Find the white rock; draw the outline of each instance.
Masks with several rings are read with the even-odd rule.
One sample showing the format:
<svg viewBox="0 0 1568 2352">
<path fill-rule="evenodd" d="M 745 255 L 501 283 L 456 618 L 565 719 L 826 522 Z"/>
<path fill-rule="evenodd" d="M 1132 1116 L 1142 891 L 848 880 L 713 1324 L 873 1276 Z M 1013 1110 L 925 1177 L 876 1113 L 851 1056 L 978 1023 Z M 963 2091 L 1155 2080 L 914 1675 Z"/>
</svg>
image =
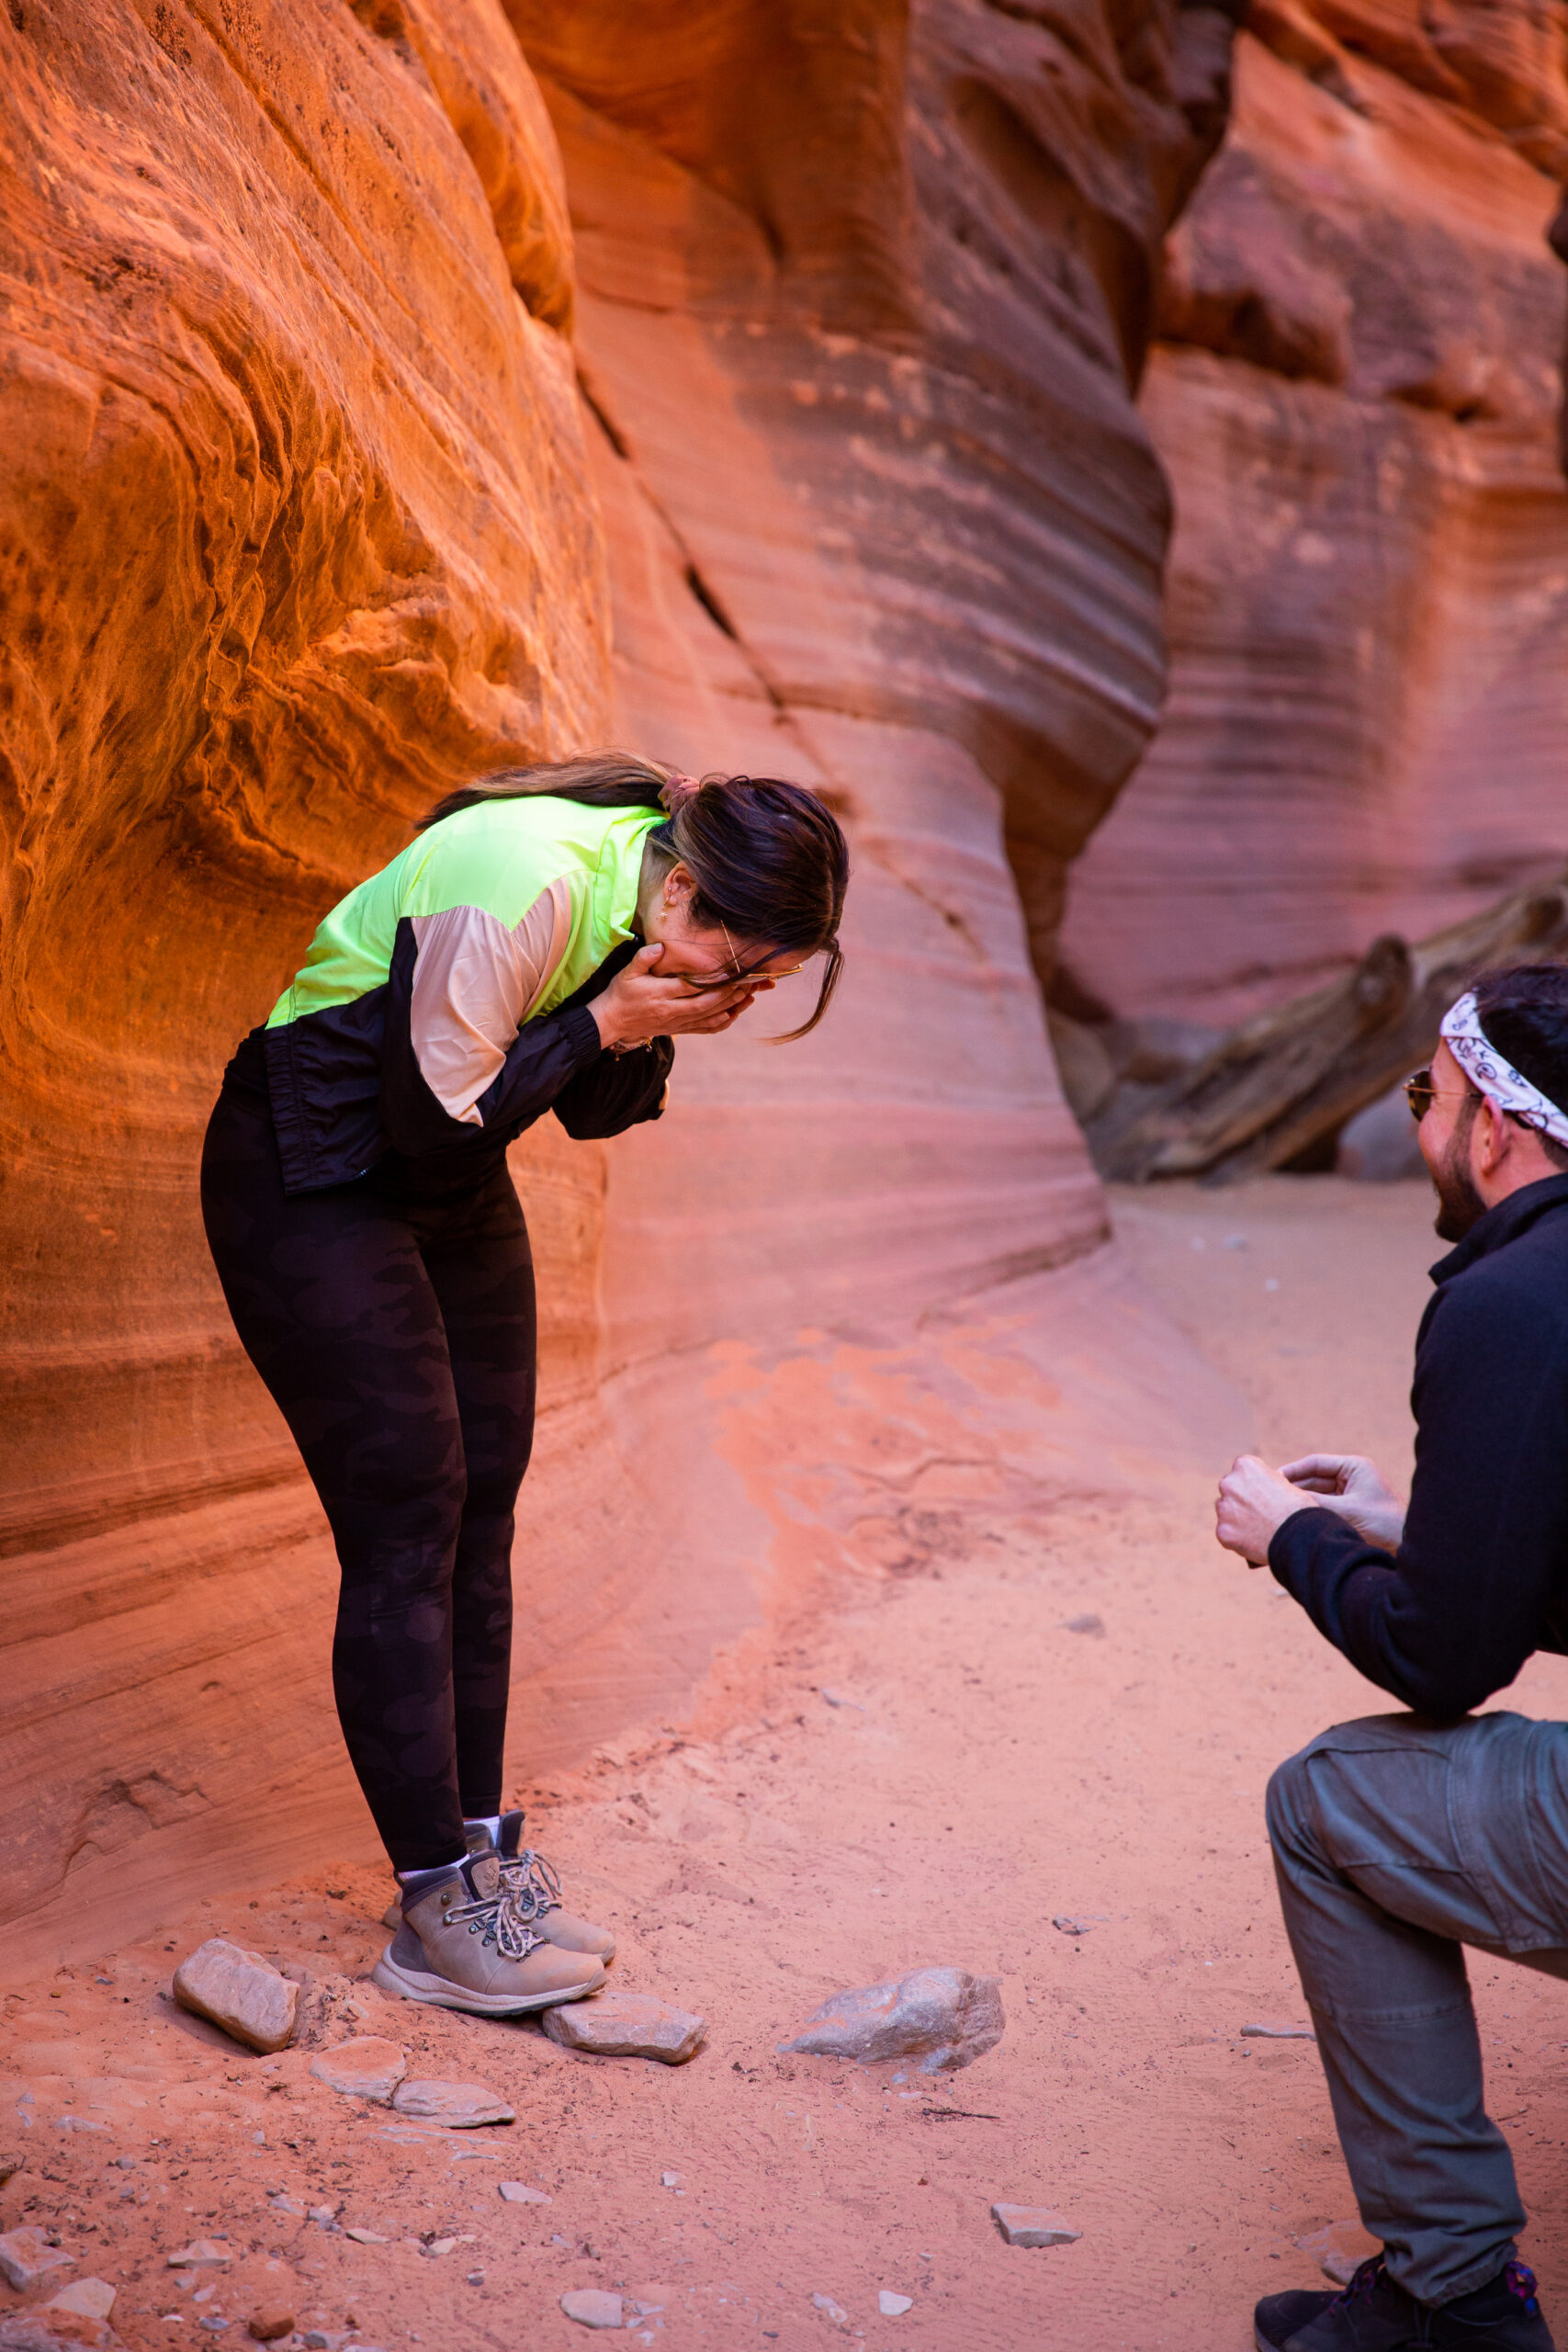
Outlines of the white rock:
<svg viewBox="0 0 1568 2352">
<path fill-rule="evenodd" d="M 660 2186 L 666 2189 L 676 2189 L 680 2184 L 680 2174 L 676 2171 L 666 2169 L 660 2173 Z"/>
<path fill-rule="evenodd" d="M 993 2203 L 990 2212 L 1007 2244 L 1022 2247 L 1038 2248 L 1076 2242 L 1083 2233 L 1049 2209 L 1007 2203 Z"/>
<path fill-rule="evenodd" d="M 838 1994 L 811 2015 L 802 2034 L 778 2047 L 782 2052 L 814 2054 L 867 2062 L 919 2057 L 921 2072 L 948 2071 L 965 2066 L 996 2045 L 1006 2029 L 998 1980 L 951 1967 L 926 1967 L 890 1982 Z"/>
<path fill-rule="evenodd" d="M 216 2267 L 228 2265 L 232 2257 L 230 2250 L 208 2239 L 192 2241 L 188 2245 L 169 2254 L 166 2258 L 167 2267 L 181 2268 Z"/>
<path fill-rule="evenodd" d="M 458 2128 L 514 2121 L 514 2109 L 488 2086 L 479 2083 L 430 2079 L 403 2081 L 393 2095 L 392 2105 L 399 2114 Z"/>
<path fill-rule="evenodd" d="M 248 2047 L 265 2053 L 280 2050 L 291 2041 L 296 2026 L 299 1989 L 261 1955 L 217 1937 L 207 1940 L 183 1962 L 173 1978 L 175 1997 L 181 2006 L 209 2019 Z"/>
<path fill-rule="evenodd" d="M 614 1990 L 545 2010 L 543 2019 L 544 2032 L 559 2045 L 588 2055 L 654 2059 L 671 2064 L 685 2064 L 694 2055 L 706 2030 L 704 2018 L 672 2007 L 653 1996 Z"/>
<path fill-rule="evenodd" d="M 588 2327 L 597 2329 L 620 2329 L 624 2324 L 623 2301 L 618 2294 L 597 2289 L 570 2290 L 560 2297 L 558 2305 L 566 2316 Z"/>
<path fill-rule="evenodd" d="M 349 2239 L 363 2245 L 379 2245 L 390 2243 L 387 2236 L 366 2228 L 350 2226 L 345 2228 L 344 2233 Z"/>
<path fill-rule="evenodd" d="M 374 2036 L 356 2037 L 318 2053 L 310 2062 L 310 2073 L 339 2094 L 388 2103 L 407 2074 L 405 2052 L 393 2041 Z"/>
<path fill-rule="evenodd" d="M 56 2269 L 71 2266 L 76 2258 L 65 2248 L 49 2244 L 42 2227 L 24 2224 L 0 2235 L 0 2271 L 14 2289 L 27 2289 Z"/>
<path fill-rule="evenodd" d="M 95 2277 L 90 2277 L 71 2283 L 50 2299 L 47 2308 L 62 2310 L 92 2319 L 107 2320 L 112 2311 L 117 2292 L 115 2286 Z"/>
<path fill-rule="evenodd" d="M 886 2318 L 898 2316 L 913 2308 L 913 2299 L 885 2289 L 879 2291 L 878 2300 L 879 2313 Z"/>
<path fill-rule="evenodd" d="M 832 2297 L 818 2291 L 813 2296 L 813 2303 L 834 2325 L 844 2326 L 848 2324 L 848 2313 Z"/>
<path fill-rule="evenodd" d="M 1309 2025 L 1260 2022 L 1244 2023 L 1240 2029 L 1240 2037 L 1277 2040 L 1296 2039 L 1315 2041 L 1315 2032 Z"/>
<path fill-rule="evenodd" d="M 514 2181 L 502 2181 L 498 2186 L 500 2195 L 505 2201 L 533 2204 L 550 2204 L 553 2200 L 549 2194 L 522 2182 Z"/>
</svg>

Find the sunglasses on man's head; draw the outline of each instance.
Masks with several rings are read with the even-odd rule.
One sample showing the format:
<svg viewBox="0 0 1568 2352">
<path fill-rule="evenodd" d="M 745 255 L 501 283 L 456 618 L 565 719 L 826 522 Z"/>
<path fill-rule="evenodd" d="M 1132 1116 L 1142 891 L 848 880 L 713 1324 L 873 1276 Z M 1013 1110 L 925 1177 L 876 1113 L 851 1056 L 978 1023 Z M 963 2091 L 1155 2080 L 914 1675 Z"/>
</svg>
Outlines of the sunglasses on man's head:
<svg viewBox="0 0 1568 2352">
<path fill-rule="evenodd" d="M 1404 1083 L 1405 1094 L 1414 1118 L 1418 1125 L 1430 1110 L 1434 1102 L 1442 1095 L 1451 1094 L 1460 1099 L 1484 1099 L 1476 1089 L 1441 1090 L 1434 1085 L 1430 1066 L 1412 1074 Z"/>
</svg>

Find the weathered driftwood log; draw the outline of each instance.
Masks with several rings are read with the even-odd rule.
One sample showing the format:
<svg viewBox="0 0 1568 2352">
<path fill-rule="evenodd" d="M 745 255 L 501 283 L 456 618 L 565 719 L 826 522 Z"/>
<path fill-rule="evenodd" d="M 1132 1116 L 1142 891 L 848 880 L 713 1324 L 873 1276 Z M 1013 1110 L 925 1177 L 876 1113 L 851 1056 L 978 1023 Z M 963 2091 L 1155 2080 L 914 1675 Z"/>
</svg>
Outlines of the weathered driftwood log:
<svg viewBox="0 0 1568 2352">
<path fill-rule="evenodd" d="M 1501 964 L 1568 956 L 1568 873 L 1511 895 L 1483 913 L 1411 946 L 1393 934 L 1377 940 L 1354 970 L 1337 981 L 1237 1026 L 1194 1067 L 1156 1090 L 1122 1087 L 1087 1126 L 1101 1172 L 1122 1182 L 1197 1174 L 1218 1183 L 1297 1161 L 1315 1145 L 1327 1145 L 1349 1118 L 1433 1054 L 1445 1009 L 1480 970 Z"/>
</svg>

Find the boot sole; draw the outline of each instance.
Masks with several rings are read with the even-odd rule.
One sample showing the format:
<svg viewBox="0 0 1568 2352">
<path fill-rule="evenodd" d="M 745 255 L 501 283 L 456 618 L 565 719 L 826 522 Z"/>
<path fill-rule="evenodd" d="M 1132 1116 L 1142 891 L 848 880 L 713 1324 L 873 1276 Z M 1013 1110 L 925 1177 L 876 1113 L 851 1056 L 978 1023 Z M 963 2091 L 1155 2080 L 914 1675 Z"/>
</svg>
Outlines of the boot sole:
<svg viewBox="0 0 1568 2352">
<path fill-rule="evenodd" d="M 595 1977 L 581 1984 L 520 1997 L 514 1995 L 487 1994 L 463 1987 L 439 1976 L 401 1968 L 392 1958 L 389 1945 L 372 1969 L 372 1981 L 383 1989 L 416 2002 L 482 2016 L 514 2016 L 575 2001 L 597 1991 L 606 1980 L 602 1964 Z"/>
</svg>

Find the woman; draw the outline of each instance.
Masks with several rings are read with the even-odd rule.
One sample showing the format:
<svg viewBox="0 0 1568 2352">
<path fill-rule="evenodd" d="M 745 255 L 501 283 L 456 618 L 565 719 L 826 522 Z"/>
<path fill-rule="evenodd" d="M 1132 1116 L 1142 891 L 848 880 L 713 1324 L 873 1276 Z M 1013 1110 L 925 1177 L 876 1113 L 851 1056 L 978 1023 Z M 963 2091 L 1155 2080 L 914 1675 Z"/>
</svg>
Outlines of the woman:
<svg viewBox="0 0 1568 2352">
<path fill-rule="evenodd" d="M 374 1973 L 385 1989 L 452 2008 L 503 2016 L 582 1996 L 602 1984 L 614 1939 L 561 1906 L 555 1873 L 520 1842 L 522 1814 L 501 1812 L 510 1658 L 512 1514 L 530 1449 L 535 1392 L 535 1303 L 529 1240 L 505 1162 L 506 1146 L 550 1108 L 573 1137 L 604 1137 L 661 1114 L 676 1035 L 726 1033 L 775 979 L 824 955 L 813 1029 L 837 984 L 848 852 L 833 816 L 804 789 L 762 778 L 690 778 L 615 753 L 504 772 L 447 796 L 404 852 L 327 915 L 293 984 L 231 1062 L 207 1135 L 201 1190 L 209 1241 L 241 1340 L 289 1424 L 331 1524 L 343 1576 L 333 1658 L 334 1695 L 350 1758 L 399 1879 L 401 1921 Z"/>
</svg>

